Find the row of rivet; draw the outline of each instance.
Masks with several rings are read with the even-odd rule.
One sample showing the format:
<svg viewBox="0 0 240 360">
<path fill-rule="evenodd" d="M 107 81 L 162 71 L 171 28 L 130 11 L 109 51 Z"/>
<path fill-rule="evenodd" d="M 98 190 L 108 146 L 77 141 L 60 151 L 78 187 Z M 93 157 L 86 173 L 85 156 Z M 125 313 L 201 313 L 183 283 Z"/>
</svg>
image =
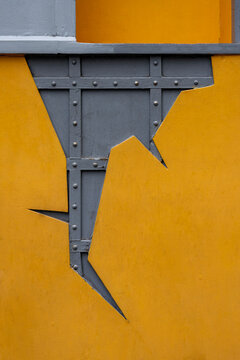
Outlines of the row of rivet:
<svg viewBox="0 0 240 360">
<path fill-rule="evenodd" d="M 96 162 L 94 162 L 93 161 L 92 166 L 96 168 L 97 166 L 98 168 L 98 163 Z M 73 162 L 72 165 L 75 169 L 77 167 L 77 163 L 75 162 Z"/>
<path fill-rule="evenodd" d="M 98 85 L 97 81 L 93 81 L 92 85 L 95 87 L 99 86 Z M 193 81 L 194 85 L 198 85 L 199 83 L 199 81 L 197 79 Z M 179 81 L 178 80 L 174 80 L 174 85 L 177 86 L 179 85 Z M 156 80 L 154 80 L 153 83 L 154 86 L 157 86 L 158 85 L 158 81 Z M 113 84 L 114 87 L 117 87 L 118 86 L 118 82 L 116 81 L 114 81 Z M 51 85 L 54 87 L 56 86 L 56 81 L 52 81 Z M 139 81 L 134 81 L 134 85 L 137 86 L 139 86 Z M 78 82 L 74 81 L 72 83 L 73 86 L 76 86 Z"/>
<path fill-rule="evenodd" d="M 72 187 L 73 187 L 74 190 L 78 189 L 78 183 L 73 183 Z M 77 205 L 78 204 L 74 203 L 73 202 L 72 207 L 75 211 L 77 209 Z M 77 225 L 75 224 L 72 225 L 72 230 L 77 230 Z M 73 267 L 76 271 L 78 267 L 77 265 L 73 265 Z M 76 167 L 77 165 L 76 163 L 72 163 L 75 164 L 72 166 Z"/>
<path fill-rule="evenodd" d="M 77 182 L 74 182 L 72 185 L 72 186 L 74 190 L 78 189 L 79 186 Z M 74 264 L 73 262 L 72 268 L 77 271 L 79 267 L 79 265 L 75 263 Z M 72 209 L 75 210 L 79 207 L 75 201 L 72 205 Z M 75 128 L 78 124 L 78 122 L 77 120 L 73 120 L 72 124 Z M 73 141 L 72 144 L 73 147 L 77 147 L 78 146 L 78 142 L 77 141 Z M 77 230 L 78 226 L 75 224 L 74 224 L 70 227 L 72 227 L 72 230 Z M 77 106 L 78 105 L 78 101 L 76 100 L 74 100 L 72 104 L 73 106 Z M 72 65 L 76 65 L 77 64 L 77 60 L 76 59 L 72 59 Z M 72 86 L 76 87 L 77 85 L 77 83 L 74 79 L 72 82 Z M 77 250 L 77 245 L 74 244 L 72 247 L 73 250 Z M 75 262 L 75 260 L 73 261 Z"/>
<path fill-rule="evenodd" d="M 97 81 L 93 81 L 93 83 L 92 83 L 94 87 L 97 87 L 98 85 Z M 113 81 L 113 86 L 117 87 L 118 86 L 118 82 L 117 81 Z M 137 86 L 139 85 L 139 81 L 134 81 L 134 85 Z M 158 82 L 156 81 L 152 82 L 155 84 L 153 85 L 157 85 Z"/>
<path fill-rule="evenodd" d="M 158 106 L 159 104 L 157 100 L 154 100 L 153 103 L 154 106 Z M 159 122 L 155 120 L 154 122 L 153 120 L 153 124 L 154 126 L 158 126 L 159 124 Z"/>
<path fill-rule="evenodd" d="M 73 187 L 74 190 L 78 189 L 78 183 L 73 183 L 72 187 Z M 78 204 L 74 203 L 73 202 L 72 207 L 75 211 L 77 209 L 77 205 Z M 75 224 L 72 225 L 72 230 L 77 230 L 77 225 Z M 73 267 L 76 271 L 78 267 L 77 265 L 73 265 Z M 75 168 L 77 165 L 77 163 L 74 162 L 73 165 Z"/>
<path fill-rule="evenodd" d="M 156 58 L 154 61 L 153 59 L 153 64 L 154 66 L 158 66 L 159 62 Z M 159 105 L 157 100 L 153 100 L 153 106 L 157 106 Z M 159 122 L 156 120 L 154 120 L 153 123 L 154 126 L 158 126 Z M 157 86 L 158 85 L 158 81 L 156 80 L 154 80 L 153 83 L 154 86 Z M 151 76 L 152 74 L 156 74 L 156 71 L 152 73 L 152 71 L 150 71 Z M 176 85 L 176 81 L 175 79 L 174 85 Z M 160 66 L 161 64 L 161 59 L 160 61 Z M 160 72 L 161 74 L 161 69 Z M 161 113 L 161 108 L 160 111 Z"/>
</svg>

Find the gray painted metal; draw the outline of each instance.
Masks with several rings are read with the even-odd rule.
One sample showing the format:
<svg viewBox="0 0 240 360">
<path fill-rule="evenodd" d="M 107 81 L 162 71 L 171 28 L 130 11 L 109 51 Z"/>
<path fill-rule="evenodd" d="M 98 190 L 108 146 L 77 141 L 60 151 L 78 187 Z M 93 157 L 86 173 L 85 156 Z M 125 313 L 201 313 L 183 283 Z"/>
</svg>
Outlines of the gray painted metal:
<svg viewBox="0 0 240 360">
<path fill-rule="evenodd" d="M 36 77 L 35 80 L 36 84 L 39 89 L 74 89 L 78 88 L 83 89 L 97 89 L 135 89 L 133 88 L 142 89 L 146 89 L 153 88 L 151 89 L 164 88 L 181 88 L 200 87 L 204 87 L 212 84 L 212 77 L 202 77 L 198 76 L 194 77 L 182 77 L 178 76 L 172 77 L 163 77 L 156 75 L 157 76 L 139 77 L 114 77 L 114 79 L 111 77 L 74 77 L 74 81 L 70 78 L 66 77 L 46 77 L 42 78 Z M 195 86 L 195 81 L 199 82 Z"/>
<path fill-rule="evenodd" d="M 209 56 L 171 56 L 167 55 L 139 56 L 90 56 L 63 56 L 28 56 L 27 60 L 54 127 L 61 143 L 67 159 L 69 198 L 69 234 L 70 260 L 72 268 L 76 271 L 111 304 L 121 313 L 121 311 L 88 261 L 87 254 L 89 250 L 106 170 L 108 158 L 112 147 L 134 135 L 162 162 L 162 159 L 153 141 L 153 136 L 182 89 L 213 85 L 211 61 Z"/>
<path fill-rule="evenodd" d="M 70 170 L 74 168 L 78 168 L 80 170 L 90 171 L 92 170 L 96 171 L 97 170 L 105 170 L 107 166 L 107 158 L 105 159 L 101 158 L 101 159 L 94 157 L 96 158 L 68 158 L 67 161 L 67 169 Z M 94 144 L 91 145 L 94 146 Z"/>
<path fill-rule="evenodd" d="M 80 43 L 72 41 L 42 41 L 12 40 L 4 41 L 0 39 L 0 54 L 76 54 L 80 55 L 95 54 L 109 55 L 124 54 L 141 55 L 145 54 L 152 55 L 162 55 L 166 54 L 181 55 L 196 55 L 235 54 L 240 54 L 240 43 L 224 44 L 147 44 L 100 44 Z"/>
<path fill-rule="evenodd" d="M 69 214 L 66 212 L 55 211 L 45 210 L 30 209 L 30 210 L 47 216 L 63 221 L 68 223 L 69 221 Z"/>
<path fill-rule="evenodd" d="M 1 1 L 0 22 L 0 36 L 7 36 L 11 35 L 20 36 L 43 36 L 54 37 L 58 36 L 63 37 L 75 37 L 75 0 L 36 0 L 32 1 L 26 0 L 7 0 Z"/>
</svg>

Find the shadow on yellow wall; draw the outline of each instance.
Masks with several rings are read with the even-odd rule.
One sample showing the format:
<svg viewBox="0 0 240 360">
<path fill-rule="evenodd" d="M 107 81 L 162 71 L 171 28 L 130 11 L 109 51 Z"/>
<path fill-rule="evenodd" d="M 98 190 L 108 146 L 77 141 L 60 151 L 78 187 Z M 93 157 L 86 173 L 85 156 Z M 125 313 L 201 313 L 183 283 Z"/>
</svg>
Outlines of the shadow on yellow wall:
<svg viewBox="0 0 240 360">
<path fill-rule="evenodd" d="M 231 42 L 231 0 L 137 0 L 128 1 L 124 0 L 77 0 L 77 9 L 76 13 L 77 19 L 77 41 L 82 42 L 105 43 L 220 43 L 226 43 Z"/>
</svg>

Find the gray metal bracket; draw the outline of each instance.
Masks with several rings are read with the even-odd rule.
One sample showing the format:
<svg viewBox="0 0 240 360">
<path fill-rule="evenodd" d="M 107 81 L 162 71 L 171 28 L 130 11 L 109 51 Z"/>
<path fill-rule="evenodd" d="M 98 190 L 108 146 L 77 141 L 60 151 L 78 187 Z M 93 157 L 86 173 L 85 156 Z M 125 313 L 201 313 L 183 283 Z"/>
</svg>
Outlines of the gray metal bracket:
<svg viewBox="0 0 240 360">
<path fill-rule="evenodd" d="M 123 73 L 107 57 L 85 58 L 75 54 L 70 56 L 63 56 L 45 57 L 41 55 L 28 60 L 36 84 L 43 99 L 66 155 L 68 183 L 69 214 L 64 214 L 64 220 L 68 219 L 69 225 L 69 247 L 71 267 L 80 275 L 113 306 L 122 314 L 116 303 L 88 261 L 88 253 L 90 248 L 93 224 L 97 210 L 97 198 L 100 194 L 101 189 L 99 185 L 104 177 L 108 162 L 108 157 L 111 147 L 133 135 L 137 136 L 151 153 L 165 165 L 164 161 L 154 143 L 153 138 L 167 113 L 181 90 L 209 86 L 213 84 L 211 73 L 210 59 L 202 64 L 201 58 L 197 57 L 197 68 L 193 63 L 193 68 L 187 71 L 183 71 L 184 76 L 168 76 L 173 73 L 180 75 L 186 60 L 180 57 L 180 71 L 170 71 L 166 71 L 166 57 L 156 54 L 142 57 L 115 57 L 114 61 L 121 67 L 122 60 L 125 68 Z M 108 101 L 108 96 L 115 101 L 121 94 L 127 99 L 126 103 L 118 107 L 118 103 L 113 104 L 117 110 L 116 114 L 126 111 L 127 121 L 123 122 L 125 127 L 120 137 L 116 137 L 105 146 L 102 135 L 98 133 L 98 114 L 100 110 L 100 120 L 103 128 L 120 131 L 119 122 L 114 122 L 114 113 L 111 109 L 112 102 L 105 118 L 105 111 L 104 100 Z M 39 210 L 42 214 L 61 219 L 62 214 Z M 110 76 L 85 76 L 91 72 L 86 64 L 98 74 L 110 74 Z M 90 178 L 94 179 L 92 187 L 86 187 L 86 181 Z M 95 145 L 99 141 L 98 147 L 105 150 L 95 150 Z M 109 63 L 113 64 L 113 70 L 108 71 Z M 95 105 L 99 106 L 99 100 L 101 105 L 95 113 Z M 100 72 L 98 68 L 98 61 L 102 64 Z M 91 156 L 86 154 L 99 154 L 100 156 Z M 189 57 L 190 61 L 195 61 L 194 57 Z M 175 62 L 170 61 L 175 70 Z M 119 91 L 117 98 L 114 94 Z M 135 76 L 139 73 L 145 75 Z M 198 69 L 204 67 L 204 71 Z M 143 110 L 144 115 L 140 117 Z M 62 99 L 64 104 L 62 108 Z"/>
</svg>

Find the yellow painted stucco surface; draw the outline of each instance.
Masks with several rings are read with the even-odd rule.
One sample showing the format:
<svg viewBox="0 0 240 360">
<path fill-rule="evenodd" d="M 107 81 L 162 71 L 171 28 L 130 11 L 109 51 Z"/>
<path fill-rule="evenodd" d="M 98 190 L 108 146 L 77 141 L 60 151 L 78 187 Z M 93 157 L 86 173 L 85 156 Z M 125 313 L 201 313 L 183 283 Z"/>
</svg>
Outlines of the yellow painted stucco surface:
<svg viewBox="0 0 240 360">
<path fill-rule="evenodd" d="M 239 189 L 240 161 L 240 121 L 239 93 L 240 89 L 240 57 L 236 56 L 213 57 L 214 85 L 208 88 L 182 92 L 154 139 L 169 169 L 164 168 L 134 137 L 115 147 L 111 153 L 90 254 L 91 261 L 127 318 L 123 318 L 69 267 L 68 224 L 27 210 L 32 208 L 67 211 L 66 159 L 24 58 L 0 57 L 0 170 L 0 217 L 1 221 L 0 234 L 0 360 L 52 360 L 63 360 L 127 360 L 178 359 L 191 360 L 238 360 L 240 356 L 239 336 L 240 332 L 240 256 L 239 237 L 240 193 Z"/>
<path fill-rule="evenodd" d="M 167 165 L 167 169 L 152 156 L 149 152 L 134 136 L 112 149 L 95 227 L 93 241 L 90 252 L 90 260 L 126 316 L 129 322 L 152 351 L 151 359 L 182 360 L 238 360 L 240 356 L 240 191 L 239 183 L 240 171 L 240 56 L 218 56 L 213 58 L 214 86 L 182 92 L 155 136 L 155 142 Z"/>
<path fill-rule="evenodd" d="M 231 42 L 231 0 L 147 0 L 134 0 L 130 1 L 124 0 L 77 0 L 76 5 L 76 29 L 77 41 L 81 42 L 110 43 L 208 43 Z"/>
<path fill-rule="evenodd" d="M 73 360 L 134 359 L 138 360 L 151 359 L 150 351 L 145 349 L 145 345 L 131 326 L 78 275 L 70 268 L 69 261 L 68 227 L 66 223 L 29 211 L 29 208 L 67 211 L 66 159 L 24 58 L 0 57 L 0 167 L 1 171 L 0 182 L 0 293 L 0 360 Z"/>
</svg>

